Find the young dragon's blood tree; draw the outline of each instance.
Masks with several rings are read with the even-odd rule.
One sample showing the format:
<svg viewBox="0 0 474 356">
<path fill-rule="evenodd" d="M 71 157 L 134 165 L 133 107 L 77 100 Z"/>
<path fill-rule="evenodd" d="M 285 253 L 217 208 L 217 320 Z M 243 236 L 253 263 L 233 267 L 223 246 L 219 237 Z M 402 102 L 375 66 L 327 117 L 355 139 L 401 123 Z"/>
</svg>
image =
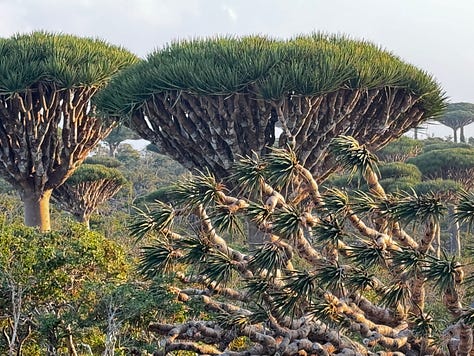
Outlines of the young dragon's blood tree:
<svg viewBox="0 0 474 356">
<path fill-rule="evenodd" d="M 97 210 L 99 206 L 117 194 L 120 190 L 127 182 L 124 176 L 118 169 L 109 167 L 99 164 L 82 164 L 65 183 L 53 190 L 52 197 L 55 202 L 64 210 L 72 214 L 78 221 L 84 223 L 89 229 L 89 223 L 91 215 Z"/>
<path fill-rule="evenodd" d="M 59 186 L 68 178 L 87 156 L 90 151 L 108 134 L 114 125 L 114 120 L 99 118 L 95 113 L 95 108 L 91 103 L 91 98 L 101 90 L 118 71 L 138 61 L 134 55 L 123 49 L 98 40 L 77 37 L 69 35 L 35 32 L 0 39 L 0 174 L 17 189 L 24 204 L 24 218 L 27 226 L 38 226 L 42 231 L 50 230 L 49 200 L 53 189 Z"/>
<path fill-rule="evenodd" d="M 166 276 L 167 290 L 176 294 L 176 299 L 202 313 L 180 323 L 155 322 L 149 328 L 162 337 L 157 355 L 165 355 L 176 350 L 188 350 L 199 354 L 226 355 L 469 355 L 473 347 L 474 311 L 463 298 L 466 283 L 473 280 L 464 276 L 464 266 L 453 256 L 436 257 L 432 250 L 445 206 L 436 193 L 388 195 L 380 184 L 375 156 L 351 137 L 341 136 L 332 141 L 330 149 L 339 165 L 366 181 L 370 191 L 344 191 L 333 188 L 322 190 L 313 174 L 301 164 L 293 150 L 272 149 L 266 157 L 246 156 L 236 163 L 233 179 L 239 183 L 238 195 L 231 195 L 222 183 L 211 174 L 201 174 L 177 183 L 167 191 L 172 204 L 158 203 L 148 212 L 137 216 L 130 229 L 137 238 L 154 238 L 144 248 L 141 263 L 141 271 L 149 277 Z M 230 246 L 223 237 L 237 232 L 241 217 L 252 219 L 268 238 L 252 255 L 235 244 Z M 473 224 L 474 220 L 474 194 L 463 193 L 457 208 L 457 221 Z M 184 220 L 191 213 L 190 230 L 183 229 Z M 241 349 L 233 350 L 234 340 L 240 340 Z M 413 224 L 408 231 L 403 230 L 406 224 Z"/>
</svg>

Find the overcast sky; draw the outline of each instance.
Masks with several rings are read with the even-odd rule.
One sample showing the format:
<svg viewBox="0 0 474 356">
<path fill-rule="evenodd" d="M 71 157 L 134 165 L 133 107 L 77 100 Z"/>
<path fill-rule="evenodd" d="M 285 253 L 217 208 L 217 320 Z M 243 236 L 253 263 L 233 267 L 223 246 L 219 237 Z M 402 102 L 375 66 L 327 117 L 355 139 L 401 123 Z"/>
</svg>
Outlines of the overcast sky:
<svg viewBox="0 0 474 356">
<path fill-rule="evenodd" d="M 261 34 L 287 38 L 297 34 L 321 31 L 346 34 L 374 42 L 434 75 L 442 85 L 452 102 L 465 101 L 474 102 L 474 0 L 468 0 L 0 0 L 0 36 L 7 37 L 19 32 L 29 32 L 37 29 L 103 38 L 112 43 L 122 45 L 137 54 L 143 56 L 171 41 L 184 38 L 208 36 L 219 34 Z"/>
</svg>

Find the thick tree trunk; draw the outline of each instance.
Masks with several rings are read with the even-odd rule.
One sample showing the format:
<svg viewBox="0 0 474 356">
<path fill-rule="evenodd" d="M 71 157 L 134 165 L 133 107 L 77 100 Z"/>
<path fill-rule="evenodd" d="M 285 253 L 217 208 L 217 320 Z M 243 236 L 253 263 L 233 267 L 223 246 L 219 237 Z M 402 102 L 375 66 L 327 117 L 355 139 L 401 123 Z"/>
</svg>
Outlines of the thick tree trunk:
<svg viewBox="0 0 474 356">
<path fill-rule="evenodd" d="M 40 192 L 24 191 L 21 193 L 21 197 L 24 204 L 24 219 L 25 225 L 35 227 L 39 227 L 42 232 L 51 230 L 50 215 L 49 204 L 50 206 L 50 198 L 53 190 L 46 190 L 41 194 Z"/>
<path fill-rule="evenodd" d="M 90 221 L 88 216 L 87 218 L 86 218 L 82 220 L 82 224 L 88 229 L 86 230 L 90 230 Z"/>
<path fill-rule="evenodd" d="M 464 126 L 461 126 L 460 129 L 460 142 L 465 143 L 466 143 L 465 133 L 464 130 Z"/>
<path fill-rule="evenodd" d="M 109 152 L 109 156 L 115 158 L 117 153 L 120 142 L 118 143 L 108 143 Z"/>
<path fill-rule="evenodd" d="M 458 142 L 457 133 L 457 129 L 453 128 L 453 139 L 454 143 L 457 143 Z"/>
</svg>

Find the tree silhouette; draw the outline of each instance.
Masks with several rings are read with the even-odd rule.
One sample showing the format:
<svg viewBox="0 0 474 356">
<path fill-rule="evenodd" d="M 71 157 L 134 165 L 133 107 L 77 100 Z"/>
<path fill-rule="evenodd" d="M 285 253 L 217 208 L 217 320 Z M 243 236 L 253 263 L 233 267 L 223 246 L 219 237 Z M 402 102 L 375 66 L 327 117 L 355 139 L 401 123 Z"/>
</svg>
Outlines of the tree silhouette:
<svg viewBox="0 0 474 356">
<path fill-rule="evenodd" d="M 119 70 L 137 61 L 136 57 L 123 49 L 110 45 L 98 40 L 79 38 L 67 35 L 37 32 L 0 39 L 0 159 L 2 163 L 0 174 L 18 190 L 24 204 L 25 224 L 31 226 L 39 226 L 41 230 L 50 230 L 49 203 L 52 190 L 62 184 L 73 172 L 87 156 L 90 151 L 109 133 L 113 126 L 113 121 L 98 118 L 90 100 Z"/>
<path fill-rule="evenodd" d="M 263 153 L 277 142 L 279 147 L 292 146 L 301 161 L 314 173 L 323 178 L 329 169 L 327 147 L 331 139 L 340 134 L 349 134 L 373 148 L 381 147 L 408 130 L 437 115 L 444 106 L 441 89 L 437 83 L 426 73 L 402 61 L 397 57 L 367 42 L 351 40 L 345 37 L 315 34 L 284 41 L 255 36 L 239 38 L 216 38 L 177 42 L 153 53 L 144 61 L 117 76 L 98 98 L 98 105 L 105 114 L 130 118 L 124 121 L 141 136 L 156 145 L 161 152 L 169 155 L 188 169 L 211 170 L 220 178 L 228 175 L 228 171 L 239 155 L 250 155 L 254 152 Z M 277 140 L 275 126 L 281 127 L 282 133 Z"/>
<path fill-rule="evenodd" d="M 121 125 L 112 129 L 112 130 L 108 136 L 103 139 L 103 142 L 105 142 L 109 149 L 109 154 L 111 157 L 115 157 L 117 153 L 117 149 L 122 142 L 129 139 L 136 139 L 140 138 L 137 133 L 125 126 Z"/>
<path fill-rule="evenodd" d="M 460 102 L 458 103 L 454 103 L 448 104 L 446 111 L 438 120 L 440 122 L 453 130 L 454 142 L 458 142 L 457 130 L 460 130 L 460 142 L 466 143 L 466 140 L 464 132 L 464 127 L 474 122 L 474 104 L 470 103 Z"/>
</svg>

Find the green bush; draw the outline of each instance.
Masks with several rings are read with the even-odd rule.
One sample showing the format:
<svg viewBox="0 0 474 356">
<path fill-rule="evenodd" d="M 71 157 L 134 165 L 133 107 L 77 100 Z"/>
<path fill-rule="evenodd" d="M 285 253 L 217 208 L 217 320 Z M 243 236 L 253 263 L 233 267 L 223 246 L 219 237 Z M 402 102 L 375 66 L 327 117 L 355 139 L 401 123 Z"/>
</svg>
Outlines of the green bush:
<svg viewBox="0 0 474 356">
<path fill-rule="evenodd" d="M 401 178 L 403 177 L 410 178 L 415 181 L 421 180 L 422 174 L 416 165 L 400 162 L 394 162 L 390 163 L 387 163 L 380 165 L 379 170 L 382 179 L 389 178 Z"/>
</svg>

